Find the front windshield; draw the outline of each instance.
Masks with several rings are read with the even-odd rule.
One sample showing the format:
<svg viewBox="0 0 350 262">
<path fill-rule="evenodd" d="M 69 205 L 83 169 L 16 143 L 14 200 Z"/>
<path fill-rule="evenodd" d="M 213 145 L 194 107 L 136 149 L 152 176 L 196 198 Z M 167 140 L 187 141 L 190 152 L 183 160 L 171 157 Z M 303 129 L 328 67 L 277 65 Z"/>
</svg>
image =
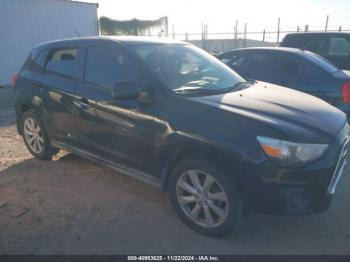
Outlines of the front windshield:
<svg viewBox="0 0 350 262">
<path fill-rule="evenodd" d="M 206 91 L 211 92 L 222 92 L 229 91 L 236 87 L 239 83 L 245 82 L 245 80 L 221 62 L 211 55 L 201 49 L 189 44 L 145 44 L 141 45 L 130 46 L 145 62 L 168 87 L 168 88 L 177 93 L 200 92 Z"/>
</svg>

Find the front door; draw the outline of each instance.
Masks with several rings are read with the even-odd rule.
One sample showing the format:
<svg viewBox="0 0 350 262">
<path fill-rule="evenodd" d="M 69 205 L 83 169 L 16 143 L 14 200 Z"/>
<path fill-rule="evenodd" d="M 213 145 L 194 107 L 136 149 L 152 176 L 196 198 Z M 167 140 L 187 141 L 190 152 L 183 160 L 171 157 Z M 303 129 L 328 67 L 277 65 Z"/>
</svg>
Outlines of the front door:
<svg viewBox="0 0 350 262">
<path fill-rule="evenodd" d="M 101 156 L 106 159 L 120 164 L 138 169 L 145 172 L 149 172 L 153 166 L 153 160 L 159 136 L 163 131 L 162 124 L 154 120 L 154 116 L 159 111 L 160 101 L 152 98 L 147 93 L 147 87 L 143 91 L 143 96 L 136 99 L 115 100 L 112 96 L 112 89 L 115 84 L 124 80 L 134 80 L 140 83 L 141 88 L 143 88 L 140 72 L 135 63 L 114 43 L 104 43 L 102 44 L 90 45 L 86 46 L 86 53 L 83 81 L 78 85 L 77 90 L 78 99 L 75 104 L 79 119 L 78 126 L 80 137 L 80 142 L 85 149 Z"/>
</svg>

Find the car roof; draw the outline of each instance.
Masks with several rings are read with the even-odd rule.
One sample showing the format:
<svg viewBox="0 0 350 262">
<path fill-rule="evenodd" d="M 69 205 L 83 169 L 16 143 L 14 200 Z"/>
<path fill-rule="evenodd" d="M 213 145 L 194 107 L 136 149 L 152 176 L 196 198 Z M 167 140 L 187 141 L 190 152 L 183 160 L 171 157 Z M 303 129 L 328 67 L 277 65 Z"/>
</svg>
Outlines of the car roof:
<svg viewBox="0 0 350 262">
<path fill-rule="evenodd" d="M 43 43 L 38 46 L 46 46 L 51 45 L 68 44 L 72 43 L 79 44 L 84 42 L 105 41 L 113 41 L 123 43 L 127 45 L 140 44 L 188 44 L 186 42 L 164 38 L 147 37 L 131 36 L 93 36 L 91 37 L 81 37 L 61 39 Z"/>
<path fill-rule="evenodd" d="M 221 55 L 238 52 L 263 51 L 281 52 L 286 53 L 299 54 L 303 54 L 308 51 L 305 51 L 297 48 L 281 47 L 252 47 L 248 48 L 241 48 L 226 52 L 223 53 L 219 55 Z"/>
<path fill-rule="evenodd" d="M 350 36 L 350 33 L 346 32 L 301 32 L 297 33 L 290 33 L 286 35 L 286 37 L 293 36 L 293 37 L 296 36 L 314 35 L 335 35 L 333 36 L 339 35 L 337 36 L 343 35 L 343 36 L 345 35 Z"/>
</svg>

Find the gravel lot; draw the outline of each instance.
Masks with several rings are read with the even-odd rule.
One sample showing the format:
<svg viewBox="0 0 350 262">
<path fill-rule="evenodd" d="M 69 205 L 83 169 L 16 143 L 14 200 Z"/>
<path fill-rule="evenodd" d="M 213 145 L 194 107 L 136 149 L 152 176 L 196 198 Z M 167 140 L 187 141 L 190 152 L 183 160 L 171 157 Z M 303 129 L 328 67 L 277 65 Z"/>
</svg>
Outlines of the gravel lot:
<svg viewBox="0 0 350 262">
<path fill-rule="evenodd" d="M 149 186 L 76 156 L 62 152 L 52 161 L 40 161 L 32 158 L 25 149 L 21 137 L 17 134 L 12 106 L 10 88 L 0 88 L 0 254 L 191 254 L 350 254 L 350 182 L 349 169 L 341 181 L 332 206 L 328 211 L 314 215 L 286 217 L 273 217 L 248 214 L 245 222 L 239 230 L 227 237 L 218 239 L 206 237 L 191 231 L 179 220 L 172 209 L 168 196 Z"/>
</svg>

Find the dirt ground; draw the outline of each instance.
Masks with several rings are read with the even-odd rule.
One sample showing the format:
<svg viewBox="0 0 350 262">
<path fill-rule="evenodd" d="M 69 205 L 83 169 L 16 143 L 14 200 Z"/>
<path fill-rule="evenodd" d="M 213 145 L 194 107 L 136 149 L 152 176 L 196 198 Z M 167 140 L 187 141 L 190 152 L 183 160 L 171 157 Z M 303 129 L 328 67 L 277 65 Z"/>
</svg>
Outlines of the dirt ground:
<svg viewBox="0 0 350 262">
<path fill-rule="evenodd" d="M 0 254 L 194 254 L 350 254 L 350 178 L 348 169 L 341 181 L 332 206 L 328 211 L 316 215 L 281 217 L 273 217 L 248 214 L 244 223 L 238 231 L 224 238 L 215 239 L 200 235 L 187 228 L 177 217 L 172 209 L 167 194 L 163 194 L 156 189 L 135 180 L 73 155 L 62 152 L 52 161 L 40 161 L 32 158 L 25 148 L 21 138 L 17 133 L 12 105 L 10 88 L 0 88 Z"/>
</svg>

